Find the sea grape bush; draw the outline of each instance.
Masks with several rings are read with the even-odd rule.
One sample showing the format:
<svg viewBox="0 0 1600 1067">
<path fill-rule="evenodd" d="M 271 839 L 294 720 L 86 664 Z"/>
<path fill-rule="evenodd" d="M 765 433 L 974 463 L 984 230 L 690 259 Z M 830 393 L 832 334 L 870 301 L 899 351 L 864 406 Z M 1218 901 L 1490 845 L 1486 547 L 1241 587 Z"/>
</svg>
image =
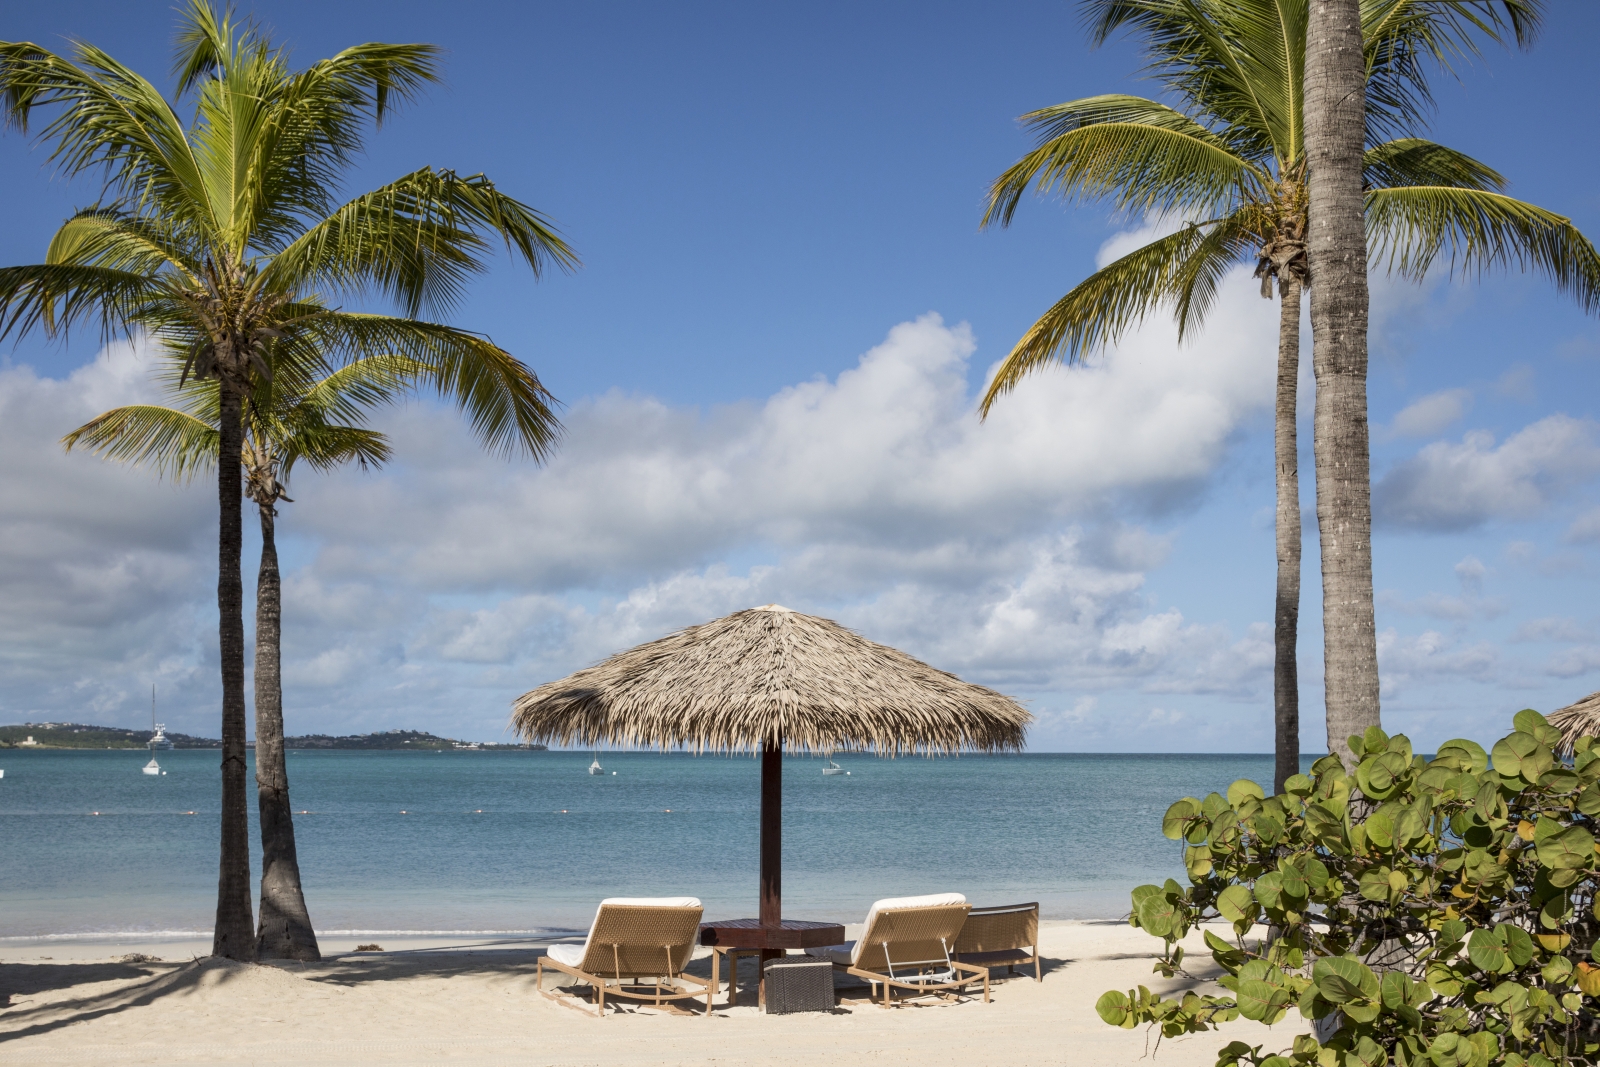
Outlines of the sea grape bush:
<svg viewBox="0 0 1600 1067">
<path fill-rule="evenodd" d="M 1285 794 L 1269 797 L 1253 782 L 1238 780 L 1223 794 L 1178 800 L 1163 816 L 1164 834 L 1183 843 L 1189 883 L 1135 888 L 1131 923 L 1166 942 L 1155 969 L 1169 978 L 1183 966 L 1181 939 L 1203 922 L 1231 924 L 1231 938 L 1202 932 L 1229 996 L 1157 996 L 1146 989 L 1106 992 L 1095 1005 L 1103 1021 L 1126 1028 L 1152 1023 L 1165 1037 L 1204 1031 L 1239 1016 L 1272 1025 L 1293 1009 L 1322 1024 L 1276 1053 L 1236 1040 L 1220 1050 L 1217 1067 L 1404 1067 L 1537 1067 L 1600 1063 L 1600 997 L 1597 819 L 1600 814 L 1600 742 L 1581 737 L 1567 759 L 1558 754 L 1562 735 L 1537 712 L 1525 709 L 1489 754 L 1471 740 L 1449 740 L 1431 760 L 1414 754 L 1407 738 L 1374 728 L 1350 741 L 1359 763 L 1351 776 L 1333 755 L 1287 781 Z"/>
</svg>

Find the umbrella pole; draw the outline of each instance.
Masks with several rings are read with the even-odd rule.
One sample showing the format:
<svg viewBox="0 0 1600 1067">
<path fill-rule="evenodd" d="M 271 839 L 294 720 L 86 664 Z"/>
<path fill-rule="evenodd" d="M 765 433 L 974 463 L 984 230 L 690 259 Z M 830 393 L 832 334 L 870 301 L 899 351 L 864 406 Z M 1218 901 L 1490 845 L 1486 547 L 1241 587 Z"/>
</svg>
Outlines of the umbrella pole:
<svg viewBox="0 0 1600 1067">
<path fill-rule="evenodd" d="M 760 885 L 759 922 L 764 929 L 777 930 L 782 924 L 781 888 L 782 762 L 782 739 L 762 742 L 762 758 L 760 845 Z M 765 1007 L 766 964 L 785 955 L 785 949 L 773 946 L 770 941 L 758 956 L 758 1005 Z"/>
<path fill-rule="evenodd" d="M 782 744 L 780 740 L 762 742 L 761 812 L 760 819 L 760 888 L 759 919 L 763 927 L 779 927 L 782 920 L 781 896 Z"/>
</svg>

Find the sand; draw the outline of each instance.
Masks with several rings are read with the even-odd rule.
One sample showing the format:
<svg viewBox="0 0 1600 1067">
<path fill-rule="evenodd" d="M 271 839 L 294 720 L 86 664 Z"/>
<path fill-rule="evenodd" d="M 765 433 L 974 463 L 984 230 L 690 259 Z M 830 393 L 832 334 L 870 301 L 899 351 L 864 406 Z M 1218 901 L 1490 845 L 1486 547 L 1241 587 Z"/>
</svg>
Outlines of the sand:
<svg viewBox="0 0 1600 1067">
<path fill-rule="evenodd" d="M 1198 936 L 1187 946 L 1195 978 L 1165 980 L 1151 973 L 1153 939 L 1120 923 L 1046 922 L 1040 932 L 1047 967 L 1042 984 L 1020 975 L 994 982 L 991 1003 L 931 1001 L 891 1010 L 863 1003 L 850 1003 L 831 1014 L 762 1015 L 752 1004 L 753 962 L 746 962 L 739 1008 L 718 1007 L 711 1017 L 643 1008 L 597 1020 L 588 1007 L 550 1001 L 534 992 L 534 967 L 543 943 L 528 941 L 461 942 L 388 940 L 383 953 L 354 953 L 355 941 L 328 941 L 317 964 L 244 965 L 203 957 L 205 942 L 10 944 L 0 948 L 0 1064 L 267 1064 L 312 1067 L 327 1064 L 799 1064 L 833 1060 L 850 1064 L 1133 1065 L 1155 1050 L 1155 1035 L 1105 1026 L 1092 1007 L 1101 992 L 1143 984 L 1162 992 L 1187 988 L 1214 993 L 1214 970 Z M 1235 1038 L 1279 1049 L 1304 1027 L 1293 1011 L 1272 1031 L 1241 1019 L 1214 1033 L 1162 1041 L 1153 1063 L 1170 1067 L 1212 1067 L 1216 1049 Z M 121 958 L 131 953 L 160 958 L 160 962 Z"/>
</svg>

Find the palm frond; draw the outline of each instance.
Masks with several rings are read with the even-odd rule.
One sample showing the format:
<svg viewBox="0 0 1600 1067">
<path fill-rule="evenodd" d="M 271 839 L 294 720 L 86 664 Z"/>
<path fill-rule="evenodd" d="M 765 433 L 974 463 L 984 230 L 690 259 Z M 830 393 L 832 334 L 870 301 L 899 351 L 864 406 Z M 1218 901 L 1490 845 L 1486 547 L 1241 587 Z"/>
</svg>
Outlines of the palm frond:
<svg viewBox="0 0 1600 1067">
<path fill-rule="evenodd" d="M 1495 191 L 1419 186 L 1370 190 L 1366 198 L 1368 229 L 1376 258 L 1386 258 L 1389 268 L 1407 277 L 1420 278 L 1442 258 L 1447 256 L 1450 270 L 1475 275 L 1492 268 L 1511 267 L 1543 273 L 1588 311 L 1600 308 L 1600 255 L 1569 219 Z"/>
<path fill-rule="evenodd" d="M 63 224 L 53 237 L 46 254 L 46 264 L 55 265 L 95 266 L 151 276 L 166 268 L 176 269 L 192 285 L 203 269 L 191 249 L 186 247 L 177 233 L 154 219 L 130 215 L 117 208 L 95 207 L 81 210 Z"/>
<path fill-rule="evenodd" d="M 60 112 L 39 135 L 52 145 L 49 158 L 69 177 L 94 169 L 101 170 L 115 198 L 161 215 L 171 225 L 208 227 L 212 221 L 202 179 L 180 120 L 156 87 L 102 51 L 84 43 L 76 45 L 77 64 L 28 42 L 0 42 L 0 80 L 10 125 L 26 130 L 33 110 L 50 105 Z"/>
<path fill-rule="evenodd" d="M 0 268 L 0 338 L 41 328 L 50 336 L 67 333 L 74 324 L 97 319 L 103 337 L 127 334 L 137 323 L 143 311 L 163 294 L 159 282 L 142 274 L 96 266 L 45 264 Z"/>
<path fill-rule="evenodd" d="M 1072 101 L 1023 115 L 1022 122 L 1039 133 L 1039 146 L 997 178 L 990 190 L 983 224 L 1009 224 L 1022 193 L 1032 184 L 1041 195 L 1056 189 L 1067 198 L 1111 199 L 1120 210 L 1161 213 L 1187 208 L 1210 213 L 1239 197 L 1241 188 L 1257 186 L 1269 177 L 1248 161 L 1236 155 L 1208 129 L 1177 110 L 1149 99 L 1117 94 Z"/>
<path fill-rule="evenodd" d="M 1276 0 L 1085 0 L 1083 7 L 1093 43 L 1098 46 L 1122 29 L 1136 33 L 1145 44 L 1146 72 L 1180 97 L 1191 112 L 1215 119 L 1214 131 L 1237 153 L 1253 160 L 1273 156 L 1283 165 L 1298 158 L 1302 151 L 1302 107 L 1306 5 L 1302 2 L 1281 3 Z"/>
<path fill-rule="evenodd" d="M 1381 143 L 1368 149 L 1365 156 L 1364 181 L 1368 188 L 1389 188 L 1407 186 L 1433 186 L 1500 191 L 1506 187 L 1506 181 L 1499 173 L 1465 154 L 1422 138 L 1402 138 Z"/>
<path fill-rule="evenodd" d="M 542 463 L 558 440 L 562 429 L 554 411 L 555 401 L 530 368 L 485 337 L 440 324 L 393 316 L 331 312 L 308 327 L 319 335 L 330 351 L 342 351 L 350 358 L 398 355 L 429 367 L 426 381 L 440 396 L 457 404 L 486 448 L 505 454 L 523 453 Z"/>
<path fill-rule="evenodd" d="M 1211 280 L 1220 258 L 1237 249 L 1237 228 L 1214 221 L 1184 227 L 1108 264 L 1076 286 L 1039 319 L 1003 360 L 980 402 L 980 412 L 985 418 L 997 399 L 1015 388 L 1023 378 L 1050 363 L 1075 364 L 1092 351 L 1114 342 L 1127 330 L 1162 305 L 1183 299 L 1188 319 L 1194 319 L 1209 306 Z M 1222 229 L 1221 238 L 1212 233 Z"/>
<path fill-rule="evenodd" d="M 299 427 L 282 440 L 280 478 L 286 484 L 295 466 L 304 463 L 321 472 L 331 471 L 349 462 L 355 462 L 363 469 L 380 467 L 392 457 L 392 447 L 383 433 L 362 427 L 316 423 Z"/>
<path fill-rule="evenodd" d="M 135 405 L 111 409 L 61 438 L 67 452 L 81 446 L 106 458 L 126 463 L 153 467 L 161 475 L 184 481 L 214 469 L 220 446 L 220 436 L 214 423 L 204 422 L 190 413 L 163 406 Z"/>
<path fill-rule="evenodd" d="M 1361 0 L 1361 16 L 1368 74 L 1367 99 L 1369 134 L 1378 137 L 1393 137 L 1422 125 L 1434 105 L 1428 78 L 1430 65 L 1452 73 L 1458 63 L 1481 55 L 1480 39 L 1504 44 L 1507 33 L 1522 48 L 1531 45 L 1542 18 L 1544 0 Z"/>
<path fill-rule="evenodd" d="M 448 308 L 459 298 L 466 278 L 486 268 L 487 238 L 497 236 L 539 276 L 549 264 L 566 270 L 578 266 L 577 256 L 545 217 L 534 209 L 502 193 L 482 174 L 462 179 L 452 172 L 423 168 L 346 204 L 279 252 L 268 271 L 268 286 L 284 289 L 320 283 L 348 289 L 372 288 L 396 301 L 409 318 L 424 308 Z"/>
<path fill-rule="evenodd" d="M 414 394 L 419 383 L 433 376 L 435 368 L 429 364 L 403 355 L 383 354 L 356 359 L 334 370 L 317 380 L 298 399 L 297 408 L 316 411 L 324 421 L 353 423 L 360 420 L 366 410 L 406 398 Z"/>
</svg>

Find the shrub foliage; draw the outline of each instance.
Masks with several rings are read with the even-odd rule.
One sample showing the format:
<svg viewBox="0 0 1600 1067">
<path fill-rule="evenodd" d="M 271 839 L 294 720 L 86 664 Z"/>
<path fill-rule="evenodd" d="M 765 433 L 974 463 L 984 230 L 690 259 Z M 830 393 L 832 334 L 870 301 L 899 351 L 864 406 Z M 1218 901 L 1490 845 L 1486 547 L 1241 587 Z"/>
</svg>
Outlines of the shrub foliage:
<svg viewBox="0 0 1600 1067">
<path fill-rule="evenodd" d="M 1203 922 L 1226 931 L 1202 931 L 1229 996 L 1157 996 L 1146 989 L 1106 992 L 1096 1005 L 1104 1022 L 1127 1028 L 1152 1023 L 1165 1037 L 1204 1031 L 1239 1016 L 1272 1025 L 1293 1009 L 1323 1024 L 1276 1053 L 1236 1040 L 1219 1051 L 1218 1067 L 1438 1067 L 1539 1067 L 1600 1062 L 1600 971 L 1592 955 L 1600 925 L 1596 816 L 1600 816 L 1600 744 L 1582 737 L 1568 759 L 1559 754 L 1561 734 L 1534 710 L 1524 710 L 1489 753 L 1471 740 L 1446 741 L 1431 760 L 1413 753 L 1409 739 L 1373 728 L 1350 741 L 1359 763 L 1352 776 L 1333 755 L 1288 780 L 1284 794 L 1268 798 L 1257 784 L 1241 779 L 1224 794 L 1178 800 L 1162 819 L 1166 836 L 1183 842 L 1189 884 L 1142 885 L 1133 891 L 1131 924 L 1166 942 L 1155 969 L 1170 978 L 1183 967 L 1181 939 Z"/>
</svg>

